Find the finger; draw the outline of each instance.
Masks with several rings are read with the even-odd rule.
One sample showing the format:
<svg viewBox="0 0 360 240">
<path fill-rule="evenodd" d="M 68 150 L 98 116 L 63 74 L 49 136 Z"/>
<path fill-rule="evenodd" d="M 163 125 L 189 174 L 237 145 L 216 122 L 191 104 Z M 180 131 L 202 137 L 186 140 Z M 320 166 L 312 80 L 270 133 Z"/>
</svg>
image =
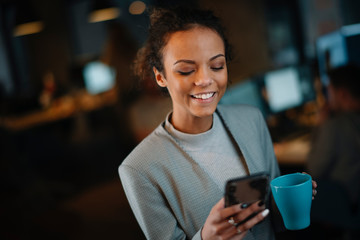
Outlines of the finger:
<svg viewBox="0 0 360 240">
<path fill-rule="evenodd" d="M 246 235 L 248 231 L 242 231 L 236 227 L 234 225 L 232 228 L 221 234 L 222 239 L 229 239 L 234 240 L 243 239 L 245 235 Z"/>
<path fill-rule="evenodd" d="M 316 196 L 317 192 L 316 188 L 315 190 L 314 188 L 312 192 L 313 196 Z"/>
<path fill-rule="evenodd" d="M 246 231 L 250 229 L 256 225 L 258 223 L 264 220 L 267 215 L 268 217 L 269 211 L 270 210 L 266 209 L 262 211 L 255 216 L 239 226 L 238 227 L 239 230 L 242 231 Z"/>
<path fill-rule="evenodd" d="M 227 219 L 232 216 L 233 216 L 241 211 L 242 211 L 241 204 L 236 204 L 231 206 L 230 206 L 221 210 L 221 218 L 223 219 Z"/>
<path fill-rule="evenodd" d="M 235 218 L 237 222 L 240 222 L 245 220 L 249 217 L 255 213 L 259 212 L 265 209 L 265 206 L 263 201 L 259 201 L 252 204 L 248 207 L 237 214 Z"/>
<path fill-rule="evenodd" d="M 312 180 L 312 186 L 313 188 L 317 188 L 317 182 L 314 180 Z"/>
<path fill-rule="evenodd" d="M 225 202 L 224 196 L 223 198 L 222 198 L 218 201 L 219 202 L 214 205 L 214 209 L 215 209 L 219 210 L 224 208 Z"/>
<path fill-rule="evenodd" d="M 234 225 L 230 223 L 226 220 L 222 221 L 222 222 L 211 225 L 210 230 L 214 235 L 222 235 L 227 232 L 234 228 Z"/>
<path fill-rule="evenodd" d="M 236 234 L 238 238 L 235 239 L 243 239 L 248 232 L 248 230 L 244 231 L 241 231 L 241 230 L 237 228 L 237 233 Z"/>
<path fill-rule="evenodd" d="M 241 210 L 240 205 L 240 204 L 233 205 L 225 208 L 224 203 L 225 203 L 225 199 L 223 197 L 219 202 L 215 204 L 211 211 L 212 218 L 212 222 L 215 223 L 220 223 L 228 220 L 228 218 L 232 216 Z"/>
<path fill-rule="evenodd" d="M 230 223 L 228 219 L 225 219 L 225 220 L 219 223 L 213 224 L 211 227 L 211 231 L 214 235 L 218 235 L 227 236 L 223 238 L 226 239 L 227 239 L 236 234 L 240 234 L 240 230 L 239 232 L 236 227 L 237 225 L 233 223 Z"/>
<path fill-rule="evenodd" d="M 312 200 L 314 200 L 317 193 L 317 190 L 315 189 L 313 189 L 312 194 Z"/>
</svg>

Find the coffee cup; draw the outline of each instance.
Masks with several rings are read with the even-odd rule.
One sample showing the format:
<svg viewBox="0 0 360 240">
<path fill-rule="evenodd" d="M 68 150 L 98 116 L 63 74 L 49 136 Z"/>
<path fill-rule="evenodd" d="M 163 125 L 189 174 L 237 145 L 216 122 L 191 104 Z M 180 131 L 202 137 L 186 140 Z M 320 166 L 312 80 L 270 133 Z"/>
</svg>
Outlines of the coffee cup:
<svg viewBox="0 0 360 240">
<path fill-rule="evenodd" d="M 273 196 L 276 204 L 279 210 L 284 222 L 285 227 L 289 230 L 298 230 L 306 228 L 310 225 L 310 215 L 312 199 L 312 179 L 310 175 L 301 173 L 293 173 L 278 177 L 272 180 L 270 184 Z"/>
</svg>

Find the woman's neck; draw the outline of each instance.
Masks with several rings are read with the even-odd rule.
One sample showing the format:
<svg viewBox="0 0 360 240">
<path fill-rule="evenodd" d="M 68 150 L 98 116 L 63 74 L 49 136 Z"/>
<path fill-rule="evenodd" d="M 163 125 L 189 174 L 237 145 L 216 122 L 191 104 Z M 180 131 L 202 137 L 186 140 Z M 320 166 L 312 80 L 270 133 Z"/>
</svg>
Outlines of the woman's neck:
<svg viewBox="0 0 360 240">
<path fill-rule="evenodd" d="M 172 113 L 169 120 L 175 129 L 182 132 L 192 134 L 196 134 L 205 132 L 212 128 L 213 120 L 213 115 L 208 116 L 204 117 L 187 117 L 189 118 L 183 117 L 181 118 L 177 116 L 175 116 Z"/>
</svg>

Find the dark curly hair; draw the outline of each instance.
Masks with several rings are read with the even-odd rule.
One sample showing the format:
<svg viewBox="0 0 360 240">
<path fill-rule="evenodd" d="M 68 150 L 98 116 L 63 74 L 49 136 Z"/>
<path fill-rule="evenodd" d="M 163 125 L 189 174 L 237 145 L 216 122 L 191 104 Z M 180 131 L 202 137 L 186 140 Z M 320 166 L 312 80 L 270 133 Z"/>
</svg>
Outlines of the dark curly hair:
<svg viewBox="0 0 360 240">
<path fill-rule="evenodd" d="M 139 50 L 135 62 L 133 70 L 135 75 L 139 77 L 143 80 L 147 80 L 154 79 L 153 68 L 154 67 L 159 71 L 164 73 L 163 58 L 163 49 L 167 43 L 170 35 L 175 32 L 189 30 L 197 26 L 208 28 L 215 31 L 222 39 L 224 43 L 226 62 L 230 62 L 232 58 L 231 53 L 231 47 L 226 37 L 224 28 L 221 24 L 220 19 L 214 15 L 212 11 L 208 10 L 202 10 L 194 8 L 176 7 L 171 9 L 157 8 L 150 9 L 150 20 L 149 35 L 144 47 Z"/>
</svg>

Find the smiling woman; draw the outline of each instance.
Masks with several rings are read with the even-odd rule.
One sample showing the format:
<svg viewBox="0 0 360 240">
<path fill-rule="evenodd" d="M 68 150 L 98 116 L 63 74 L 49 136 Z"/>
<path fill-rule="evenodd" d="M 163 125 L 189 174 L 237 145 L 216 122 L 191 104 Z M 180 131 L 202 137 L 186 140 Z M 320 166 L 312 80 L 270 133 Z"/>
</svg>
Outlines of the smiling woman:
<svg viewBox="0 0 360 240">
<path fill-rule="evenodd" d="M 150 14 L 151 22 L 148 41 L 139 52 L 135 67 L 137 75 L 145 79 L 154 79 L 159 86 L 168 89 L 172 103 L 172 110 L 158 127 L 135 148 L 119 167 L 119 174 L 131 207 L 147 239 L 274 239 L 274 234 L 270 220 L 267 216 L 269 212 L 270 202 L 258 202 L 242 209 L 239 204 L 225 208 L 223 196 L 226 182 L 231 178 L 235 178 L 259 172 L 268 172 L 271 180 L 279 175 L 279 169 L 275 157 L 269 133 L 261 113 L 258 109 L 246 105 L 228 106 L 218 106 L 219 102 L 226 90 L 228 79 L 228 63 L 231 58 L 230 48 L 219 20 L 211 11 L 192 9 L 177 8 L 173 9 L 156 9 Z"/>
<path fill-rule="evenodd" d="M 194 27 L 193 29 L 174 33 L 170 36 L 166 46 L 163 51 L 163 55 L 164 73 L 159 72 L 154 66 L 154 71 L 157 83 L 162 87 L 167 87 L 173 103 L 173 111 L 171 121 L 172 125 L 180 131 L 188 133 L 200 133 L 210 129 L 212 124 L 212 116 L 221 98 L 224 94 L 227 84 L 227 73 L 224 44 L 222 40 L 218 34 L 212 30 L 202 27 Z"/>
</svg>

